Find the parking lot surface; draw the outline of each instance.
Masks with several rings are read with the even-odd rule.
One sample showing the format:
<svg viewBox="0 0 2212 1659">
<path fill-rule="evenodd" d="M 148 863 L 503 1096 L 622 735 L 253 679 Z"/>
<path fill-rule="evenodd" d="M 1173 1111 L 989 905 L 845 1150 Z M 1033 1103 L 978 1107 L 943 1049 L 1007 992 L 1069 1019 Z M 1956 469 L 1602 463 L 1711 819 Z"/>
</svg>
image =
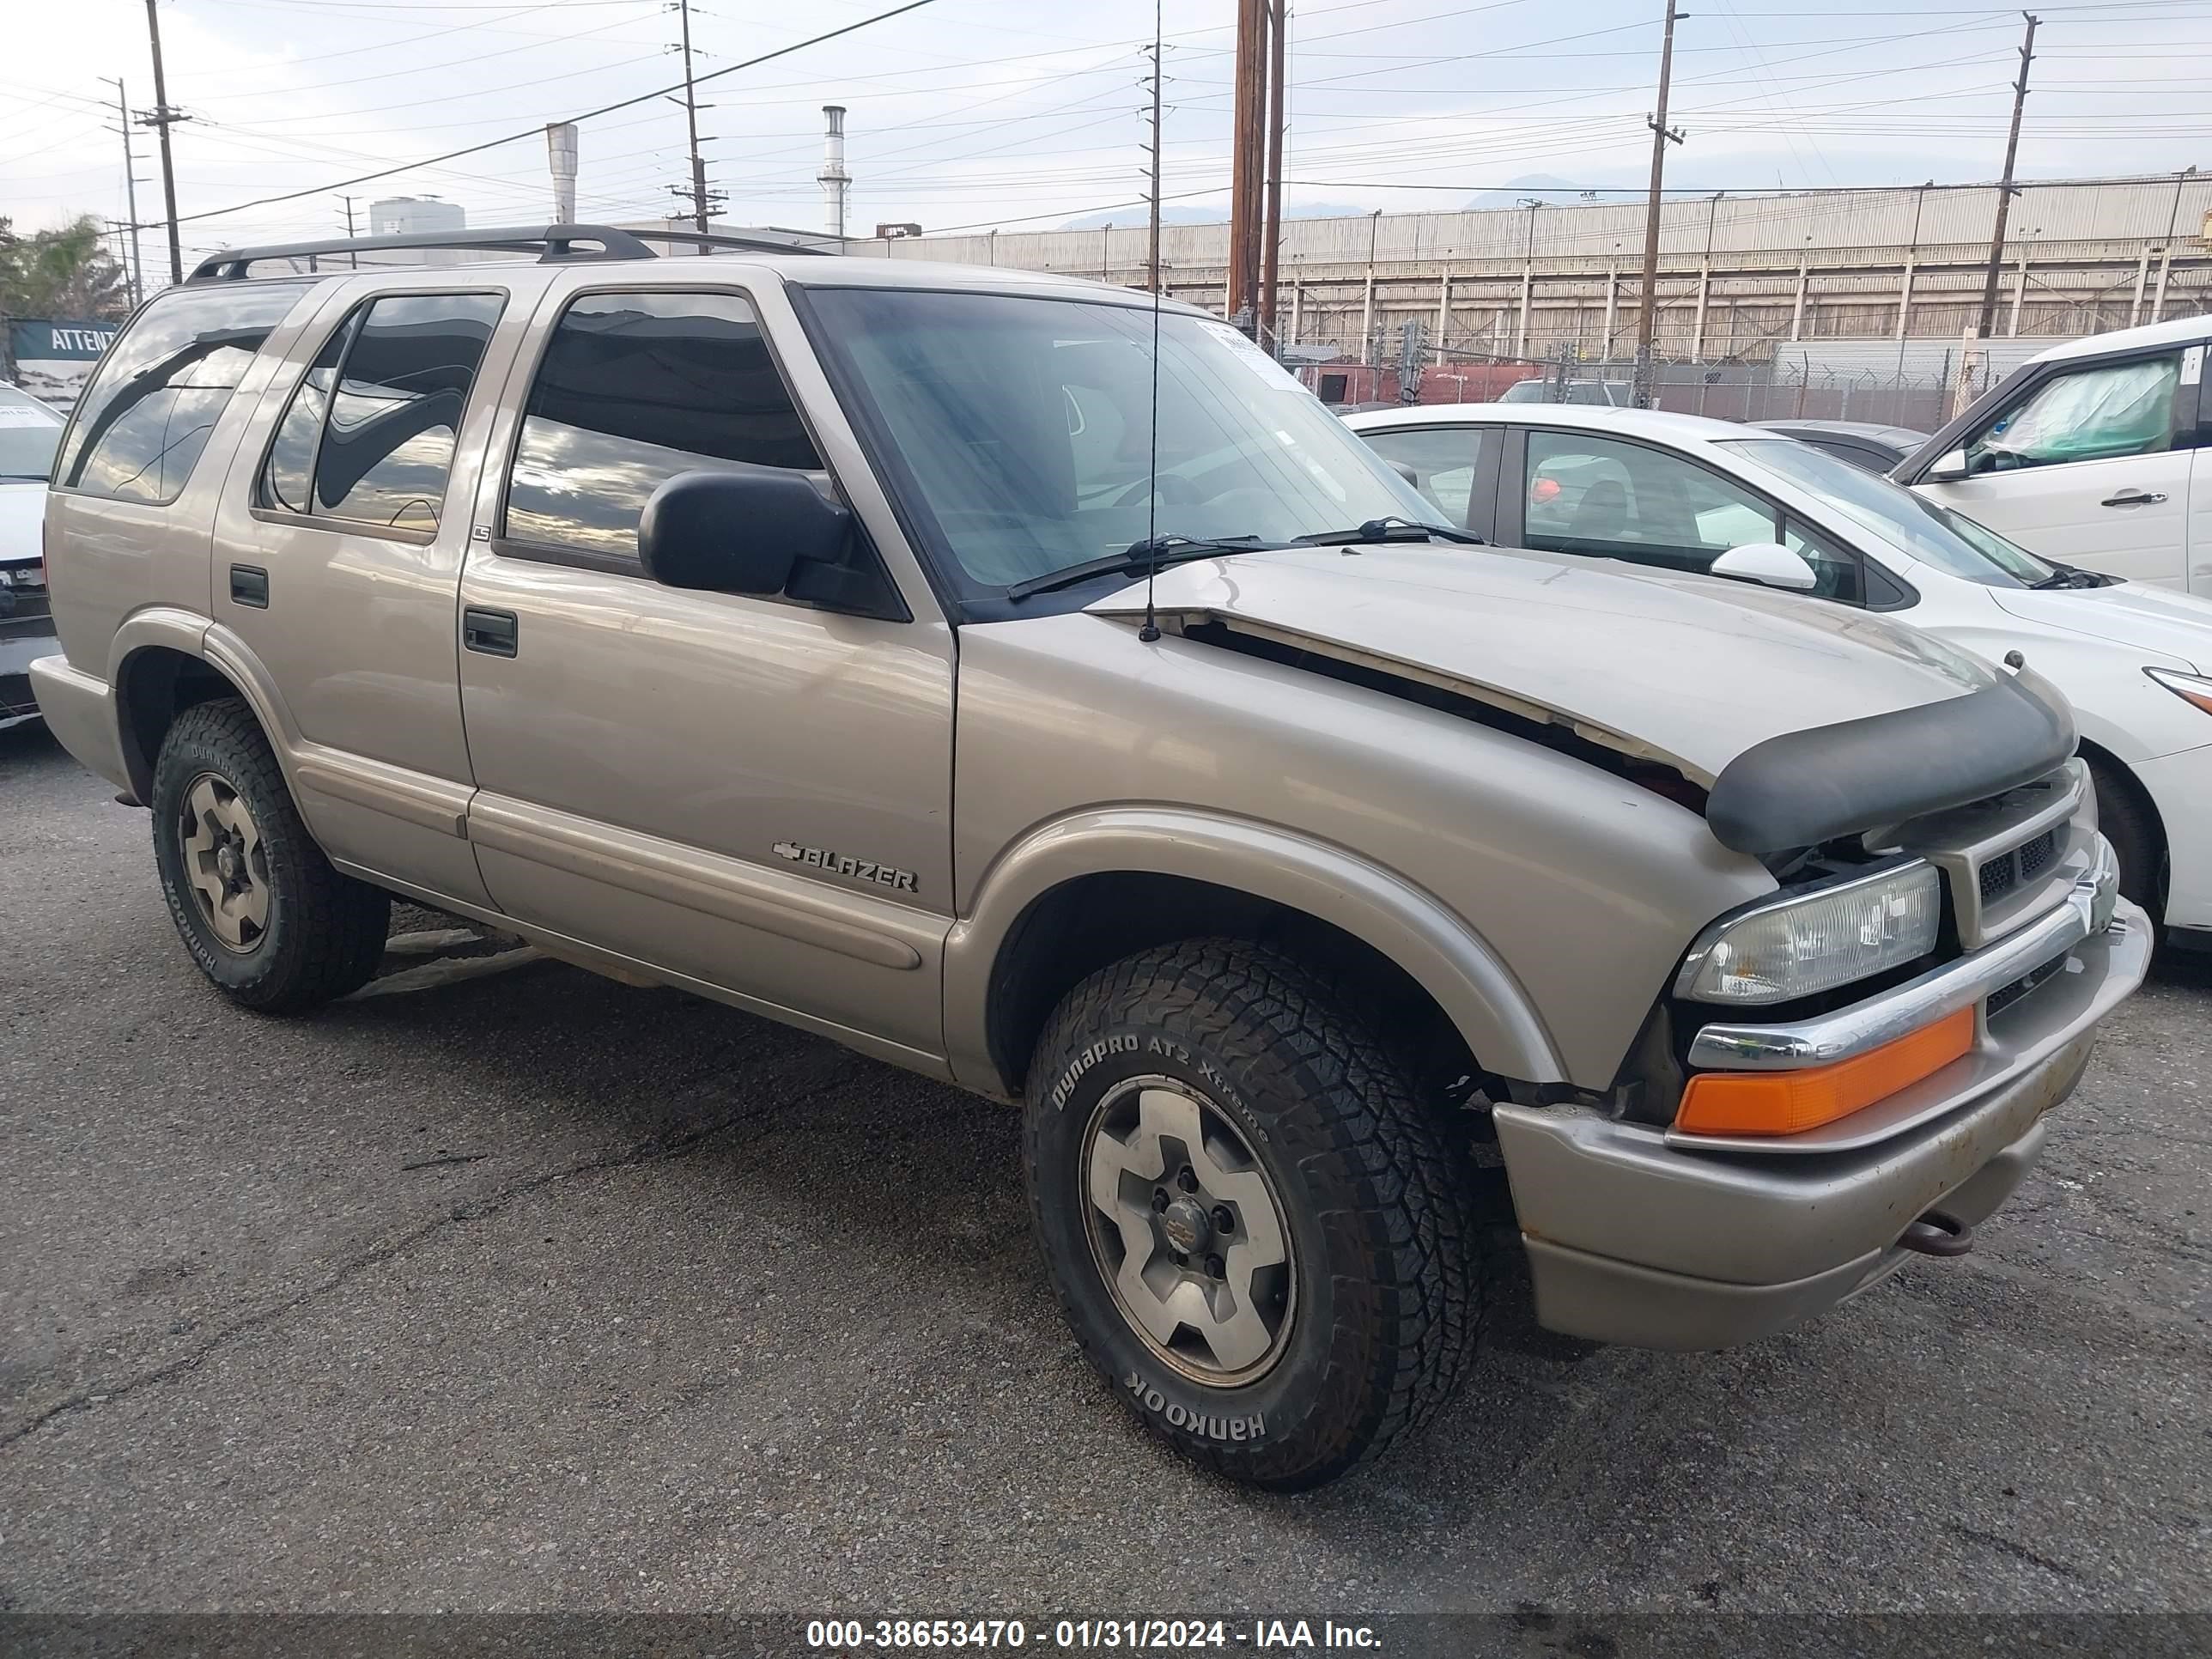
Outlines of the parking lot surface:
<svg viewBox="0 0 2212 1659">
<path fill-rule="evenodd" d="M 154 878 L 146 822 L 36 730 L 0 733 L 0 1607 L 28 1612 L 173 1609 L 641 1609 L 1097 1616 L 1387 1610 L 1850 1609 L 2212 1609 L 2212 969 L 2171 963 L 2115 1019 L 2039 1170 L 1966 1259 L 1923 1264 L 1798 1334 L 1723 1355 L 1603 1352 L 1574 1361 L 1496 1350 L 1436 1431 L 1379 1466 L 1313 1496 L 1260 1497 L 1199 1474 L 1149 1441 L 1080 1361 L 1045 1287 L 1026 1226 L 1012 1112 L 720 1006 L 528 957 L 473 976 L 445 951 L 392 960 L 409 977 L 302 1021 L 236 1012 L 204 982 L 174 938 Z"/>
</svg>

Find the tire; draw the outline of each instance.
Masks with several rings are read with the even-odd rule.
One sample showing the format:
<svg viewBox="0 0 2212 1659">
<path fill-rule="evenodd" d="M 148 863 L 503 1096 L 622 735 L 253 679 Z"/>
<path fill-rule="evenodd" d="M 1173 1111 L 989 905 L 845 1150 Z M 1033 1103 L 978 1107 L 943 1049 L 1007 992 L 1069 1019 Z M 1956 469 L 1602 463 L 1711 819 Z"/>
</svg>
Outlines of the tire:
<svg viewBox="0 0 2212 1659">
<path fill-rule="evenodd" d="M 1344 1475 L 1428 1420 L 1455 1390 L 1474 1348 L 1483 1310 L 1485 1231 L 1469 1158 L 1452 1152 L 1443 1122 L 1416 1099 L 1411 1070 L 1322 979 L 1281 953 L 1241 941 L 1208 939 L 1155 948 L 1106 968 L 1073 990 L 1049 1019 L 1029 1067 L 1024 1155 L 1033 1222 L 1058 1297 L 1085 1354 L 1146 1426 L 1185 1455 L 1236 1480 L 1276 1490 L 1305 1489 Z M 1202 1321 L 1176 1324 L 1168 1299 Z"/>
<path fill-rule="evenodd" d="M 163 742 L 155 769 L 150 802 L 156 865 L 172 920 L 196 964 L 232 1001 L 261 1012 L 280 1014 L 307 1011 L 359 988 L 374 974 L 388 935 L 389 896 L 335 872 L 301 822 L 270 748 L 247 705 L 236 698 L 195 704 L 178 717 Z"/>
<path fill-rule="evenodd" d="M 2163 924 L 2166 878 L 2164 842 L 2154 814 L 2132 779 L 2102 761 L 2091 760 L 2089 768 L 2095 792 L 2100 829 L 2113 847 L 2120 865 L 2119 889 L 2123 896 L 2144 908 L 2156 927 Z"/>
</svg>

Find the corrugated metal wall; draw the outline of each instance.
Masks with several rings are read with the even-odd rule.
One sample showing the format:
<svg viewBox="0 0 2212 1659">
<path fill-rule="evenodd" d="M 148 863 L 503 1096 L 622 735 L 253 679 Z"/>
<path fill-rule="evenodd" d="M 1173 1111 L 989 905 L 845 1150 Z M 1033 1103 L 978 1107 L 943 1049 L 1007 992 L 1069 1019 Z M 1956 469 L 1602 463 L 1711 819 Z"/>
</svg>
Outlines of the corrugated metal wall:
<svg viewBox="0 0 2212 1659">
<path fill-rule="evenodd" d="M 1996 212 L 1996 187 L 1983 185 L 1668 199 L 1662 213 L 1662 256 L 1674 260 L 1713 254 L 1771 254 L 1874 248 L 1986 246 Z M 1337 265 L 1453 260 L 1522 260 L 1532 245 L 1537 260 L 1640 261 L 1645 208 L 1638 201 L 1551 207 L 1288 221 L 1281 254 L 1285 264 Z M 2011 216 L 2011 237 L 2019 243 L 2164 240 L 2170 233 L 2200 242 L 2212 204 L 2212 178 L 2032 183 L 2022 186 Z M 854 242 L 848 252 L 1094 274 L 1142 268 L 1147 234 L 1138 222 L 1109 230 L 1060 230 Z M 1182 270 L 1218 269 L 1228 257 L 1226 225 L 1168 226 L 1163 234 L 1163 259 Z"/>
</svg>

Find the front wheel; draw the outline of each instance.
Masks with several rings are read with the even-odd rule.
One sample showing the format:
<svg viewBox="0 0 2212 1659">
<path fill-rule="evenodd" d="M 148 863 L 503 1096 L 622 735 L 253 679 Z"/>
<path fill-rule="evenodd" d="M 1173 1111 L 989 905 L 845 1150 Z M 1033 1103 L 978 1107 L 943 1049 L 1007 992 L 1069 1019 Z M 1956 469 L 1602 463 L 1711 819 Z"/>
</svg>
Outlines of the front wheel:
<svg viewBox="0 0 2212 1659">
<path fill-rule="evenodd" d="M 383 891 L 338 874 L 310 836 L 286 787 L 280 768 L 250 709 L 241 700 L 228 699 L 196 704 L 179 715 L 167 735 L 156 761 L 150 801 L 157 868 L 173 923 L 197 965 L 234 1001 L 272 1014 L 304 1011 L 356 988 L 371 978 L 382 955 L 388 927 L 389 898 Z"/>
<path fill-rule="evenodd" d="M 1248 1483 L 1283 1490 L 1310 1487 L 1351 1470 L 1426 1420 L 1455 1389 L 1480 1321 L 1480 1227 L 1469 1169 L 1376 1030 L 1292 958 L 1241 941 L 1201 940 L 1150 951 L 1105 969 L 1071 993 L 1050 1020 L 1030 1065 L 1024 1151 L 1033 1219 L 1057 1292 L 1084 1352 L 1146 1425 L 1187 1455 Z"/>
</svg>

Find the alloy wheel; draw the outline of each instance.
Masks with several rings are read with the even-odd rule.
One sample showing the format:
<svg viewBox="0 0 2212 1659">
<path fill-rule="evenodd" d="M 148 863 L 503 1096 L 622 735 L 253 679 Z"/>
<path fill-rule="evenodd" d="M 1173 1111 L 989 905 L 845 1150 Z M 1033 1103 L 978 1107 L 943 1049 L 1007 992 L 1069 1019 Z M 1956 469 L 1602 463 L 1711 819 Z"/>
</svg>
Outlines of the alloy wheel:
<svg viewBox="0 0 2212 1659">
<path fill-rule="evenodd" d="M 1105 1094 L 1095 1109 L 1082 1143 L 1090 1238 L 1096 1263 L 1129 1327 L 1164 1361 L 1194 1381 L 1212 1387 L 1240 1386 L 1264 1374 L 1282 1354 L 1295 1317 L 1295 1264 L 1291 1234 L 1273 1181 L 1240 1130 L 1219 1107 L 1173 1078 L 1154 1076 L 1130 1079 Z"/>
<path fill-rule="evenodd" d="M 184 872 L 204 923 L 223 948 L 241 954 L 253 950 L 268 933 L 271 887 L 263 837 L 250 809 L 228 781 L 214 773 L 201 773 L 186 787 L 179 825 Z"/>
</svg>

